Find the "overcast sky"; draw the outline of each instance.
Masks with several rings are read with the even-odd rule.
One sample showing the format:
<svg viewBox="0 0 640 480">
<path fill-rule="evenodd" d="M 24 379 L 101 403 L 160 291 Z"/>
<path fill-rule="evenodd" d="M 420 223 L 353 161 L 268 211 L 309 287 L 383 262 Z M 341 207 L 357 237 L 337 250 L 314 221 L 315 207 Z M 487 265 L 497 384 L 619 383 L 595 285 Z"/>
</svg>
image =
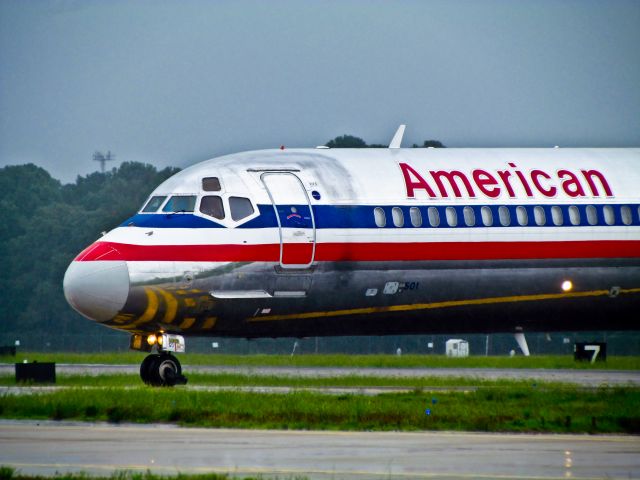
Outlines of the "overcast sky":
<svg viewBox="0 0 640 480">
<path fill-rule="evenodd" d="M 640 1 L 634 0 L 304 1 L 182 1 L 0 0 L 0 165 L 34 162 L 67 183 L 100 167 L 91 160 L 94 150 L 112 150 L 120 161 L 131 160 L 183 167 L 220 154 L 260 148 L 316 146 L 344 133 L 358 135 L 370 143 L 388 143 L 399 123 L 408 124 L 405 145 L 435 138 L 450 146 L 640 146 Z"/>
</svg>

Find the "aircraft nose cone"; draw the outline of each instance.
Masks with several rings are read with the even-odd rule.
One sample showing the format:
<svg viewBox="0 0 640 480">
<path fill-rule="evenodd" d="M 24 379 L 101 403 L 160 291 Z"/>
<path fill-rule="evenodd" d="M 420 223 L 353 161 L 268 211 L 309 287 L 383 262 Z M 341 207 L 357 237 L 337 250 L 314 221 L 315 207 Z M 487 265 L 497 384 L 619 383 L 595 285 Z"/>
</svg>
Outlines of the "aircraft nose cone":
<svg viewBox="0 0 640 480">
<path fill-rule="evenodd" d="M 129 291 L 129 274 L 126 262 L 122 261 L 72 261 L 65 274 L 63 284 L 65 296 L 69 304 L 78 312 L 90 319 L 100 322 L 111 320 L 124 307 Z"/>
</svg>

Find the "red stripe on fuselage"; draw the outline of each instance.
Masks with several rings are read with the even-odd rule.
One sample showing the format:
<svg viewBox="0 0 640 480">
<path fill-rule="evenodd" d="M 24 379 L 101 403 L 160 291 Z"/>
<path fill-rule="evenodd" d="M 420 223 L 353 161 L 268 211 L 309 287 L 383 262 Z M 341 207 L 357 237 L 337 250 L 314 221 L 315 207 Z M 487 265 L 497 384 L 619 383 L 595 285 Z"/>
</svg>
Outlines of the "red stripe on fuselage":
<svg viewBox="0 0 640 480">
<path fill-rule="evenodd" d="M 320 243 L 316 245 L 315 261 L 398 261 L 544 259 L 617 258 L 640 258 L 640 241 L 604 240 L 598 241 L 495 242 L 444 242 L 422 243 Z M 130 261 L 190 261 L 213 262 L 240 262 L 255 261 L 278 262 L 280 257 L 280 244 L 244 245 L 136 245 L 108 242 L 96 242 L 76 257 L 75 261 L 119 260 Z M 291 244 L 284 247 L 288 258 L 296 259 L 296 263 L 308 263 L 309 244 Z"/>
<path fill-rule="evenodd" d="M 76 257 L 76 261 L 116 260 L 127 261 L 234 261 L 238 262 L 245 261 L 279 261 L 280 251 L 280 244 L 242 245 L 156 245 L 151 246 L 98 241 L 83 251 Z"/>
</svg>

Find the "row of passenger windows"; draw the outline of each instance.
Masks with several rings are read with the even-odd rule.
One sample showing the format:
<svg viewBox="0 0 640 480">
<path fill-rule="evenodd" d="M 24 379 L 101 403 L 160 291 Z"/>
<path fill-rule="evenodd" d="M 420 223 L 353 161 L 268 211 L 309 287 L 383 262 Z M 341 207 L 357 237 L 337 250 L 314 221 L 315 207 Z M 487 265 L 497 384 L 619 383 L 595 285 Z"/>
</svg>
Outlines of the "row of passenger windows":
<svg viewBox="0 0 640 480">
<path fill-rule="evenodd" d="M 198 197 L 194 195 L 173 195 L 165 202 L 167 196 L 153 196 L 142 209 L 142 213 L 153 213 L 158 212 L 163 203 L 162 212 L 169 213 L 194 213 Z M 223 220 L 226 216 L 224 203 L 222 197 L 215 195 L 206 195 L 201 197 L 198 209 L 201 213 L 219 220 Z M 244 219 L 254 213 L 254 208 L 250 200 L 246 197 L 230 196 L 228 199 L 228 207 L 232 220 L 237 221 Z"/>
<path fill-rule="evenodd" d="M 552 225 L 556 226 L 569 225 L 614 225 L 616 221 L 616 210 L 623 225 L 631 225 L 633 221 L 633 209 L 629 206 L 620 206 L 606 205 L 601 207 L 602 214 L 598 216 L 598 209 L 592 205 L 588 205 L 581 214 L 580 208 L 576 206 L 570 206 L 565 210 L 559 206 L 552 206 L 547 209 L 541 206 L 536 206 L 528 209 L 523 206 L 517 206 L 513 216 L 513 210 L 506 206 L 497 207 L 497 218 L 494 218 L 494 210 L 489 206 L 476 207 L 466 206 L 462 208 L 462 218 L 459 218 L 459 210 L 454 207 L 444 207 L 444 218 L 441 219 L 441 209 L 434 207 L 426 208 L 428 225 L 432 227 L 446 226 L 451 227 L 462 225 L 470 227 L 477 226 L 539 226 Z M 420 228 L 423 224 L 423 209 L 416 207 L 409 207 L 409 221 L 411 226 Z M 391 208 L 391 221 L 394 227 L 403 227 L 405 223 L 405 215 L 403 209 L 396 207 Z M 387 222 L 385 210 L 377 206 L 374 210 L 375 225 L 382 228 L 386 226 Z M 640 207 L 638 207 L 636 221 L 640 223 Z"/>
</svg>

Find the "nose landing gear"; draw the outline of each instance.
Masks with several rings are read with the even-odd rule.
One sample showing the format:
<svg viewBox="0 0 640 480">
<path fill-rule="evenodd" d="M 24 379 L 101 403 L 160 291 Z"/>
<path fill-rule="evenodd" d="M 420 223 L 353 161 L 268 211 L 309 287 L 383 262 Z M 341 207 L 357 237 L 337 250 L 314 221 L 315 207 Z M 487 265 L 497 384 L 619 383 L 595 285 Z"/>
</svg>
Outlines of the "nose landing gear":
<svg viewBox="0 0 640 480">
<path fill-rule="evenodd" d="M 140 374 L 141 378 L 145 384 L 153 386 L 168 386 L 183 385 L 187 383 L 187 379 L 182 374 L 181 364 L 175 356 L 167 353 L 153 354 L 146 357 L 142 363 L 140 369 Z"/>
<path fill-rule="evenodd" d="M 136 334 L 131 337 L 130 348 L 149 352 L 155 347 L 159 353 L 149 355 L 145 358 L 140 367 L 140 376 L 144 383 L 151 386 L 168 386 L 183 385 L 187 383 L 187 379 L 182 374 L 182 368 L 177 358 L 169 352 L 184 352 L 186 347 L 183 336 L 162 333 L 157 335 L 153 334 L 144 336 Z"/>
</svg>

